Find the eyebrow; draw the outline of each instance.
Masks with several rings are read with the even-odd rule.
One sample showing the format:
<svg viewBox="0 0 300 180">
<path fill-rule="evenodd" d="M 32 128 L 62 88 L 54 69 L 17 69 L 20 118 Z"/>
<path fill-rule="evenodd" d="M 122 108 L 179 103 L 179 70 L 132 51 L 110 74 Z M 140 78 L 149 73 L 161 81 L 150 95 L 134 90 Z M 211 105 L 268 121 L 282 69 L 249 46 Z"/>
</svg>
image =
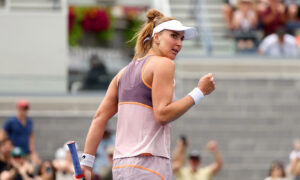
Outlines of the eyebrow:
<svg viewBox="0 0 300 180">
<path fill-rule="evenodd" d="M 169 30 L 172 32 L 178 35 L 180 35 L 177 31 Z M 184 35 L 182 37 L 184 40 Z"/>
</svg>

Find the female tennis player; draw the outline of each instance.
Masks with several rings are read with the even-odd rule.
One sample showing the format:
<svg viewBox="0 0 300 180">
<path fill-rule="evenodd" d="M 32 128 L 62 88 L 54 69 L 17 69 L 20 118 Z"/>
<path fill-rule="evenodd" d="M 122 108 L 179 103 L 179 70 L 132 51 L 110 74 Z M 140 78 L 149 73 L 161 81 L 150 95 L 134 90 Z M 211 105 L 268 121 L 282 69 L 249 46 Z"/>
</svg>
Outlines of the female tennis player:
<svg viewBox="0 0 300 180">
<path fill-rule="evenodd" d="M 113 167 L 113 180 L 172 180 L 172 171 L 170 159 L 170 123 L 178 118 L 182 115 L 191 107 L 196 104 L 206 95 L 210 94 L 215 88 L 215 83 L 211 73 L 203 76 L 199 81 L 197 86 L 187 95 L 179 100 L 175 101 L 174 96 L 174 77 L 175 67 L 174 60 L 182 47 L 182 41 L 190 39 L 197 35 L 196 28 L 183 26 L 181 22 L 171 17 L 164 17 L 163 14 L 154 9 L 147 12 L 147 20 L 137 35 L 137 42 L 135 48 L 135 55 L 132 61 L 114 77 L 109 86 L 105 97 L 100 105 L 92 122 L 86 139 L 84 151 L 82 157 L 81 166 L 84 172 L 86 179 L 91 179 L 91 170 L 95 157 L 96 150 L 101 139 L 106 125 L 109 119 L 118 112 L 118 119 L 116 133 L 116 140 Z"/>
</svg>

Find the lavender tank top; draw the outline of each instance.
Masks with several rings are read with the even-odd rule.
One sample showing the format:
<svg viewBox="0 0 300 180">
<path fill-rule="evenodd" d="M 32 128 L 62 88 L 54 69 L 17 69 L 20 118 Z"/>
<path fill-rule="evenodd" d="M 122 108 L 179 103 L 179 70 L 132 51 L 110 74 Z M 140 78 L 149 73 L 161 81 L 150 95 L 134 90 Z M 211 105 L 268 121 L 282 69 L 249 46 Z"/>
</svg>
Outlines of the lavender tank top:
<svg viewBox="0 0 300 180">
<path fill-rule="evenodd" d="M 145 153 L 163 157 L 170 158 L 170 124 L 162 126 L 156 120 L 153 112 L 151 86 L 146 83 L 143 79 L 143 68 L 147 62 L 151 60 L 150 55 L 140 60 L 133 61 L 129 64 L 119 80 L 118 85 L 118 99 L 119 103 L 118 108 L 118 118 L 116 136 L 116 142 L 115 146 L 114 159 L 137 156 Z"/>
<path fill-rule="evenodd" d="M 147 86 L 146 83 L 142 78 L 142 72 L 143 68 L 147 61 L 148 59 L 149 61 L 150 56 L 148 56 L 140 60 L 135 60 L 133 61 L 129 64 L 119 80 L 118 89 L 118 99 L 119 103 L 124 103 L 128 102 L 133 103 L 137 103 L 145 105 L 150 108 L 152 108 L 152 99 L 151 88 L 148 84 Z"/>
</svg>

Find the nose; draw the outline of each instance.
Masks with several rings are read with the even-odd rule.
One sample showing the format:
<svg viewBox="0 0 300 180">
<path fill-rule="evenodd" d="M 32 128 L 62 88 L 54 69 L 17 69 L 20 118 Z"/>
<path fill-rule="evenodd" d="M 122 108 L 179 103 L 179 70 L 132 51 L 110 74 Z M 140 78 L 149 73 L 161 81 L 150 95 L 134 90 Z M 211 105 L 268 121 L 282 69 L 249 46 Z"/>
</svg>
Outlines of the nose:
<svg viewBox="0 0 300 180">
<path fill-rule="evenodd" d="M 183 40 L 179 39 L 176 44 L 176 47 L 177 45 L 179 52 L 181 50 L 182 46 L 182 41 Z"/>
<path fill-rule="evenodd" d="M 178 39 L 177 42 L 177 44 L 175 44 L 181 48 L 182 46 L 182 39 Z"/>
</svg>

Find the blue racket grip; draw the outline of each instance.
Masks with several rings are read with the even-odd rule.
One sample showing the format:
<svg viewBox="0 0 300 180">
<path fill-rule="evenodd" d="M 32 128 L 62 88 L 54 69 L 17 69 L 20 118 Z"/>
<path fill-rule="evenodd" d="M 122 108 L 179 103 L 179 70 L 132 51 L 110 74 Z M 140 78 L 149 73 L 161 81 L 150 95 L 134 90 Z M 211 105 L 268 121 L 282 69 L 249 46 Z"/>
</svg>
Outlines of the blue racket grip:
<svg viewBox="0 0 300 180">
<path fill-rule="evenodd" d="M 73 164 L 73 165 L 75 172 L 75 177 L 79 179 L 80 178 L 82 178 L 84 180 L 84 176 L 81 169 L 80 163 L 78 157 L 77 150 L 75 144 L 75 143 L 76 142 L 72 141 L 67 144 L 69 149 Z"/>
</svg>

